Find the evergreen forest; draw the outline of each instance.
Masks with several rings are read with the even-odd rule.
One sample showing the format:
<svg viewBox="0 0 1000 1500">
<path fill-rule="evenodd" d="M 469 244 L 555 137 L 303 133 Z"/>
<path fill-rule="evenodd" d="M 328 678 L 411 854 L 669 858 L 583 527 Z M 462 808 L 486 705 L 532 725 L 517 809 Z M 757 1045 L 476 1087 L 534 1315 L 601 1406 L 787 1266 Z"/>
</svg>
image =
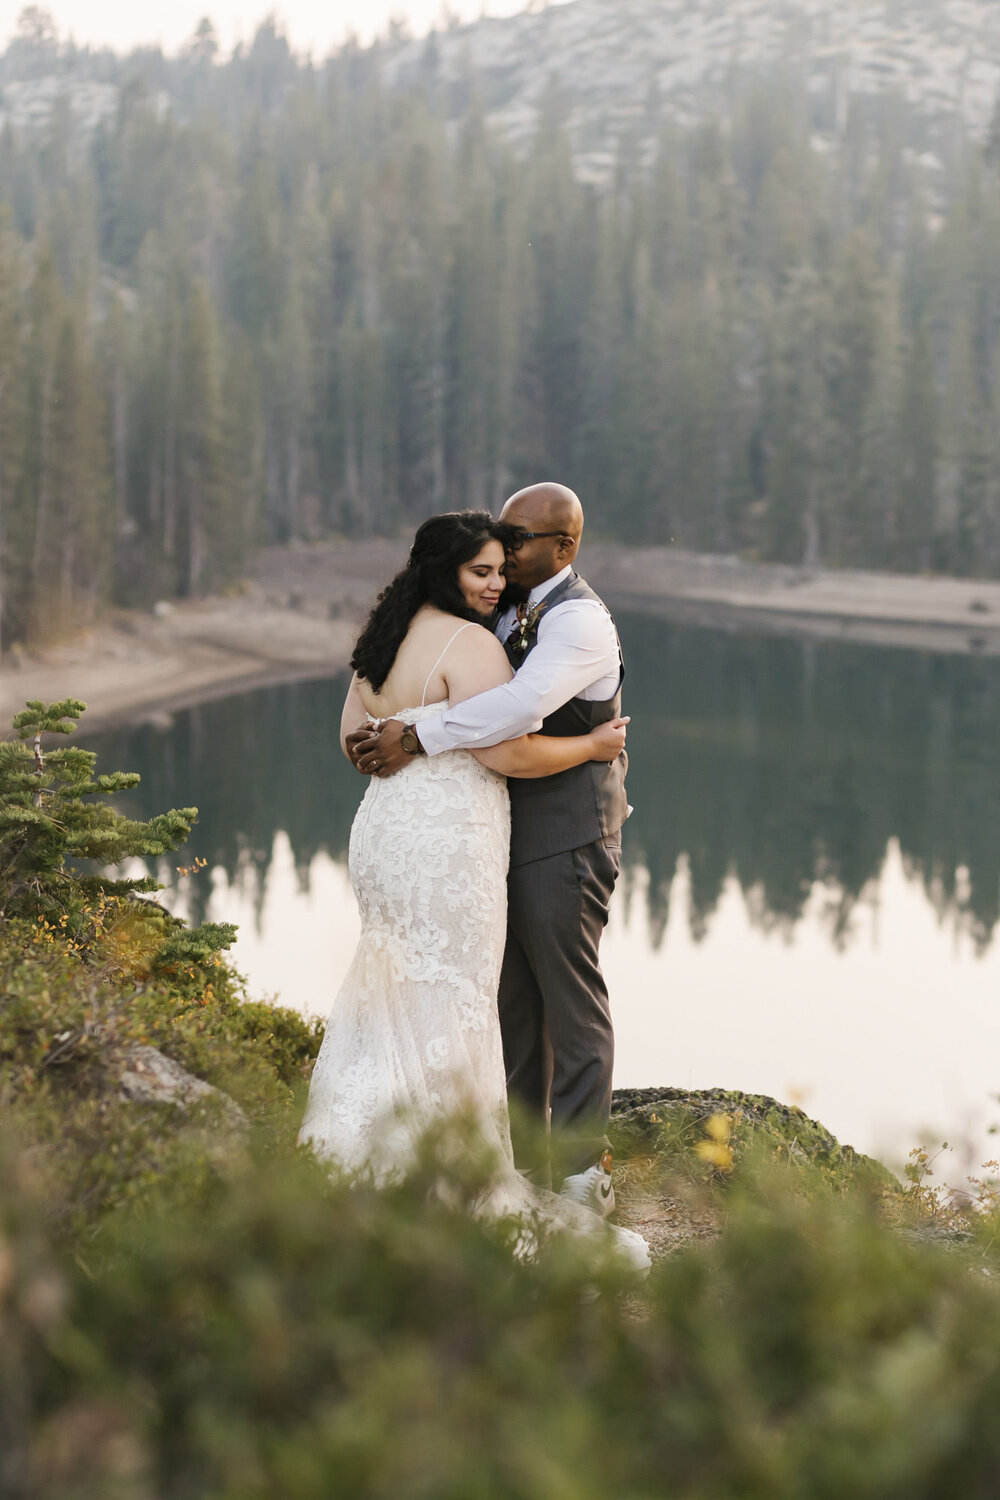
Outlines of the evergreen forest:
<svg viewBox="0 0 1000 1500">
<path fill-rule="evenodd" d="M 896 95 L 841 101 L 809 89 L 793 67 L 731 76 L 727 119 L 680 128 L 650 91 L 633 139 L 620 139 L 604 181 L 577 170 L 565 99 L 553 80 L 529 144 L 516 149 L 491 128 L 472 73 L 459 92 L 440 81 L 432 36 L 418 72 L 390 88 L 384 65 L 391 38 L 366 50 L 351 44 L 322 62 L 295 57 L 273 20 L 225 60 L 207 20 L 178 57 L 83 51 L 59 39 L 44 12 L 30 8 L 0 63 L 0 581 L 3 643 L 42 641 L 91 618 L 105 605 L 195 594 L 236 581 L 249 550 L 261 542 L 397 531 L 442 508 L 497 505 L 517 485 L 555 476 L 580 490 L 593 531 L 618 538 L 803 563 L 1000 576 L 1000 131 L 984 143 L 954 124 L 931 143 L 927 118 Z M 54 104 L 42 122 L 19 126 L 5 104 L 14 91 L 55 82 Z M 114 87 L 115 106 L 85 119 L 66 80 Z"/>
</svg>

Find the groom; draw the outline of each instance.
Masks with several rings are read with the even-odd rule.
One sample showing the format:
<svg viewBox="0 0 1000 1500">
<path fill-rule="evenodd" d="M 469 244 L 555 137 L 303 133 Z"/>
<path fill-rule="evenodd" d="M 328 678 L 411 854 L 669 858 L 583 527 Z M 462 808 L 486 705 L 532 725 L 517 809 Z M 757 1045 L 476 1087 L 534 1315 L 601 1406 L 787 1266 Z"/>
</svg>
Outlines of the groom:
<svg viewBox="0 0 1000 1500">
<path fill-rule="evenodd" d="M 509 780 L 512 819 L 507 934 L 498 999 L 508 1087 L 530 1118 L 556 1129 L 570 1127 L 581 1148 L 562 1191 L 606 1216 L 615 1207 L 605 1129 L 610 1112 L 614 1043 L 607 988 L 599 964 L 599 945 L 621 861 L 621 828 L 629 812 L 624 785 L 627 756 L 612 763 L 590 762 L 546 778 Z M 507 501 L 499 519 L 511 528 L 505 571 L 508 586 L 494 628 L 516 673 L 512 681 L 407 727 L 390 718 L 377 736 L 362 730 L 347 739 L 354 764 L 365 773 L 391 774 L 415 754 L 487 747 L 528 732 L 576 736 L 619 715 L 624 668 L 616 630 L 606 607 L 572 568 L 584 525 L 578 496 L 562 485 L 547 483 L 524 488 Z"/>
</svg>

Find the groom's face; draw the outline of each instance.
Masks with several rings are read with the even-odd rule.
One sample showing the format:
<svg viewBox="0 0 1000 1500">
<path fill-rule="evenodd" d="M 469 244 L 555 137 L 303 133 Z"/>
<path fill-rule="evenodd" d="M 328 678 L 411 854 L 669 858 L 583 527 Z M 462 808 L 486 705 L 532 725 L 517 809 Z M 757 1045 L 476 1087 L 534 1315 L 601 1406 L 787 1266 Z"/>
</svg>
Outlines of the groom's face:
<svg viewBox="0 0 1000 1500">
<path fill-rule="evenodd" d="M 505 573 L 510 597 L 526 597 L 532 588 L 544 582 L 562 570 L 570 556 L 563 556 L 569 539 L 557 529 L 553 516 L 547 515 L 545 507 L 514 501 L 505 507 L 500 519 L 513 530 L 513 541 L 506 551 Z M 525 533 L 556 533 L 529 537 Z"/>
</svg>

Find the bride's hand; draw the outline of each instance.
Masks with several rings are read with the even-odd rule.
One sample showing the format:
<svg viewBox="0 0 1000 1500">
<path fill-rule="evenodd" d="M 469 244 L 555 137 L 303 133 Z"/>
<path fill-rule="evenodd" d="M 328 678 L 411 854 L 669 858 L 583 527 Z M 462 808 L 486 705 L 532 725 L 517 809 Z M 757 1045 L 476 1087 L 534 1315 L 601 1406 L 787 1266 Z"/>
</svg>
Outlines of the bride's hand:
<svg viewBox="0 0 1000 1500">
<path fill-rule="evenodd" d="M 367 751 L 372 749 L 377 742 L 376 737 L 381 726 L 381 721 L 373 721 L 369 719 L 345 736 L 344 743 L 347 754 L 356 770 L 361 770 L 360 757 Z"/>
<path fill-rule="evenodd" d="M 589 758 L 595 761 L 612 762 L 621 754 L 625 747 L 626 735 L 626 727 L 630 721 L 629 716 L 614 719 L 595 728 L 588 736 L 593 746 L 592 752 Z"/>
</svg>

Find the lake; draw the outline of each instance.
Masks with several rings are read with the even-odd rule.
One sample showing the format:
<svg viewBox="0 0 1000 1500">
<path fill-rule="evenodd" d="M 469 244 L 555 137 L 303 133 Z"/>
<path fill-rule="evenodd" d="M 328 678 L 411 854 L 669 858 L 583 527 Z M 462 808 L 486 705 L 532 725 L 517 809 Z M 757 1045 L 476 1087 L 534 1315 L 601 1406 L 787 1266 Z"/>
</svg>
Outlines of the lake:
<svg viewBox="0 0 1000 1500">
<path fill-rule="evenodd" d="M 615 1084 L 740 1088 L 799 1104 L 845 1141 L 898 1166 L 917 1141 L 950 1142 L 942 1174 L 956 1184 L 994 1152 L 990 1130 L 1000 1112 L 1000 950 L 994 939 L 1000 912 L 1000 661 L 704 631 L 628 614 L 618 619 L 628 664 L 625 710 L 631 714 L 629 794 L 635 810 L 626 827 L 624 871 L 603 950 L 619 1037 Z M 143 776 L 126 809 L 145 816 L 170 806 L 198 805 L 201 817 L 189 844 L 160 877 L 201 855 L 209 868 L 170 885 L 166 903 L 186 915 L 240 923 L 234 956 L 255 994 L 325 1016 L 350 959 L 358 925 L 345 865 L 350 824 L 364 786 L 339 753 L 337 737 L 345 679 L 340 677 L 244 693 L 178 714 L 168 730 L 146 726 L 94 739 L 104 769 L 135 769 Z"/>
</svg>

